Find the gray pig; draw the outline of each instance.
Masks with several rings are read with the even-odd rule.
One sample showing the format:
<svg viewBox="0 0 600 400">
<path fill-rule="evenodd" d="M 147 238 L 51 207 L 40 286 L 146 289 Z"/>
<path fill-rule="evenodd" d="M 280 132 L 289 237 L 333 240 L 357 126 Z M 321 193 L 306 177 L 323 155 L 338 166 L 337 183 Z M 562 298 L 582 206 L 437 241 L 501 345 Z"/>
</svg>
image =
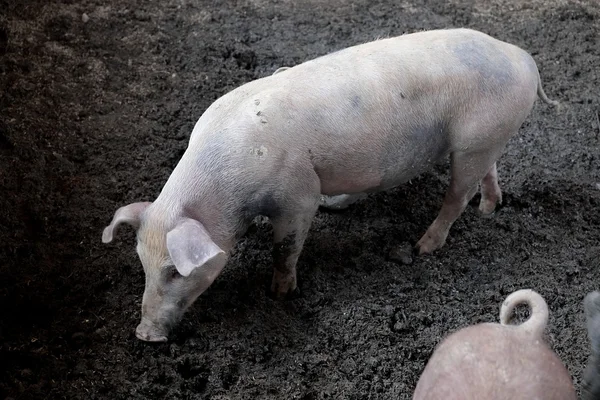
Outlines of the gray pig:
<svg viewBox="0 0 600 400">
<path fill-rule="evenodd" d="M 537 96 L 547 103 L 557 105 L 545 96 L 534 59 L 524 50 L 468 28 L 427 31 L 365 43 L 329 54 L 242 85 L 215 101 L 196 122 L 187 149 L 155 201 L 135 203 L 119 208 L 103 234 L 103 243 L 111 242 L 119 225 L 126 223 L 137 229 L 137 251 L 147 277 L 142 304 L 142 320 L 136 330 L 137 338 L 148 341 L 165 341 L 169 331 L 198 296 L 209 287 L 224 267 L 231 249 L 256 216 L 268 216 L 274 231 L 274 269 L 271 290 L 279 299 L 296 290 L 296 264 L 315 213 L 321 204 L 334 208 L 337 203 L 350 204 L 349 198 L 397 187 L 451 155 L 451 182 L 439 214 L 417 244 L 420 253 L 430 253 L 444 244 L 452 223 L 459 217 L 481 183 L 480 213 L 491 214 L 502 198 L 495 165 L 506 144 L 518 130 L 532 108 Z"/>
<path fill-rule="evenodd" d="M 576 396 L 571 377 L 559 358 L 543 341 L 542 335 L 548 321 L 548 308 L 543 298 L 533 290 L 526 289 L 517 291 L 508 296 L 502 305 L 500 313 L 500 323 L 484 323 L 462 329 L 447 337 L 437 348 L 427 364 L 417 384 L 412 400 L 575 400 Z M 525 301 L 531 308 L 530 318 L 519 326 L 508 325 L 513 308 Z"/>
<path fill-rule="evenodd" d="M 600 292 L 596 291 L 588 294 L 584 300 L 584 307 L 585 311 L 588 335 L 591 346 L 591 355 L 589 359 L 587 367 L 584 373 L 582 388 L 582 400 L 600 400 Z"/>
</svg>

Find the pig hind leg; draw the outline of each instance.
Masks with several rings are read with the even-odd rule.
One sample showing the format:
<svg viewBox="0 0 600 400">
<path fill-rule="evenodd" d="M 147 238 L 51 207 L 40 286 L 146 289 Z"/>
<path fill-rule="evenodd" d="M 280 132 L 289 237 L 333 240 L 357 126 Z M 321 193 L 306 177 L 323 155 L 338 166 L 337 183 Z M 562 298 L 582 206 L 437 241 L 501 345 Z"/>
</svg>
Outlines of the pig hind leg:
<svg viewBox="0 0 600 400">
<path fill-rule="evenodd" d="M 504 143 L 478 152 L 455 152 L 451 154 L 451 176 L 450 185 L 446 193 L 442 207 L 437 217 L 416 245 L 420 254 L 430 253 L 444 245 L 451 226 L 462 213 L 471 199 L 477 191 L 479 181 L 488 177 L 494 168 L 495 162 L 504 147 Z M 494 176 L 485 184 L 486 201 L 490 199 L 491 193 L 496 193 L 493 184 L 496 180 Z"/>
<path fill-rule="evenodd" d="M 498 183 L 498 179 L 496 163 L 494 163 L 483 179 L 481 181 L 481 198 L 479 206 L 479 210 L 482 215 L 493 215 L 497 205 L 502 203 L 502 193 Z"/>
</svg>

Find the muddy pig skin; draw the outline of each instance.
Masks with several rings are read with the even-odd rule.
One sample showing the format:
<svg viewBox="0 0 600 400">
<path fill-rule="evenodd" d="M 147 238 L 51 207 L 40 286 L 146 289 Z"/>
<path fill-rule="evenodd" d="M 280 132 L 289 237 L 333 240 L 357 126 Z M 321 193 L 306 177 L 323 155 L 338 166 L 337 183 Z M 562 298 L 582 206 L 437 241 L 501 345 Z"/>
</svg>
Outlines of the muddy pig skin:
<svg viewBox="0 0 600 400">
<path fill-rule="evenodd" d="M 229 252 L 257 215 L 268 217 L 274 229 L 273 275 L 271 290 L 278 299 L 294 293 L 297 287 L 296 264 L 318 206 L 336 207 L 368 193 L 396 187 L 447 158 L 451 157 L 451 182 L 439 214 L 416 245 L 421 253 L 429 253 L 444 245 L 450 228 L 481 185 L 481 214 L 492 214 L 502 198 L 495 165 L 506 144 L 525 120 L 538 96 L 547 103 L 557 105 L 545 96 L 535 61 L 526 51 L 468 28 L 419 32 L 357 45 L 291 67 L 243 85 L 219 98 L 201 115 L 192 132 L 188 147 L 155 202 L 133 203 L 119 208 L 103 234 L 103 243 L 111 242 L 120 224 L 129 224 L 137 230 L 137 251 L 147 278 L 142 303 L 142 320 L 136 331 L 138 338 L 148 341 L 166 341 L 170 330 L 199 295 L 210 286 L 226 264 Z"/>
<path fill-rule="evenodd" d="M 595 291 L 588 294 L 584 300 L 584 307 L 586 319 L 588 336 L 591 346 L 591 355 L 588 361 L 588 365 L 584 373 L 582 387 L 582 400 L 600 400 L 600 291 Z"/>
<path fill-rule="evenodd" d="M 548 321 L 548 308 L 543 298 L 533 290 L 525 289 L 514 292 L 508 296 L 502 305 L 500 315 L 500 323 L 485 323 L 465 328 L 453 333 L 440 344 L 428 362 L 417 384 L 413 399 L 418 400 L 576 400 L 576 394 L 568 371 L 554 352 L 543 342 L 542 335 Z M 531 309 L 530 319 L 518 326 L 508 324 L 513 308 L 522 303 L 527 303 Z"/>
</svg>

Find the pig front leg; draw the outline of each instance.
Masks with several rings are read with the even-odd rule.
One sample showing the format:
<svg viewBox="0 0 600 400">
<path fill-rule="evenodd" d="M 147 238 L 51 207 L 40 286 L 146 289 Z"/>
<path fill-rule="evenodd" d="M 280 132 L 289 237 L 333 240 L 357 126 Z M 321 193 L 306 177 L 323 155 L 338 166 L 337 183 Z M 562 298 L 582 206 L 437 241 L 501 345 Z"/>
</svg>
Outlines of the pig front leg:
<svg viewBox="0 0 600 400">
<path fill-rule="evenodd" d="M 496 193 L 494 183 L 498 185 L 495 176 L 495 162 L 504 147 L 503 145 L 498 148 L 487 149 L 476 153 L 455 152 L 451 154 L 451 176 L 450 185 L 445 197 L 440 213 L 416 245 L 420 254 L 431 253 L 444 245 L 450 229 L 452 225 L 463 212 L 469 202 L 476 192 L 478 184 L 485 176 L 486 180 L 493 170 L 494 175 L 485 182 L 484 189 L 486 202 L 491 201 L 492 193 Z"/>
<path fill-rule="evenodd" d="M 271 287 L 271 292 L 274 298 L 281 299 L 296 292 L 297 286 L 296 265 L 312 222 L 312 220 L 318 208 L 318 197 L 313 200 L 309 201 L 310 205 L 300 213 L 292 215 L 283 216 L 273 220 L 272 224 L 274 232 L 273 265 L 274 270 Z"/>
<path fill-rule="evenodd" d="M 276 298 L 281 299 L 297 290 L 296 265 L 312 222 L 313 218 L 319 207 L 321 192 L 321 184 L 318 176 L 310 164 L 301 164 L 299 165 L 291 165 L 288 170 L 284 170 L 281 179 L 277 185 L 279 192 L 275 198 L 279 199 L 276 209 L 269 217 L 273 230 L 273 276 L 271 286 L 271 294 Z"/>
</svg>

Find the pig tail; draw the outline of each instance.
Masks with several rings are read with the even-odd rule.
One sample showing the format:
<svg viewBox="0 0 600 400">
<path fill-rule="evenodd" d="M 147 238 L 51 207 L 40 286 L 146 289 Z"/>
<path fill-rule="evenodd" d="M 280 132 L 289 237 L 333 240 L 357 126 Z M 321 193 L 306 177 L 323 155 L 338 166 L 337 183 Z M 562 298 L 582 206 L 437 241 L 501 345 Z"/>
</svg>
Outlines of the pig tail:
<svg viewBox="0 0 600 400">
<path fill-rule="evenodd" d="M 548 306 L 542 297 L 537 293 L 530 289 L 523 289 L 514 292 L 507 297 L 501 306 L 500 315 L 500 323 L 503 325 L 509 325 L 510 318 L 515 307 L 520 304 L 525 303 L 530 307 L 530 318 L 517 327 L 535 337 L 540 337 L 545 329 L 548 319 Z"/>
</svg>

